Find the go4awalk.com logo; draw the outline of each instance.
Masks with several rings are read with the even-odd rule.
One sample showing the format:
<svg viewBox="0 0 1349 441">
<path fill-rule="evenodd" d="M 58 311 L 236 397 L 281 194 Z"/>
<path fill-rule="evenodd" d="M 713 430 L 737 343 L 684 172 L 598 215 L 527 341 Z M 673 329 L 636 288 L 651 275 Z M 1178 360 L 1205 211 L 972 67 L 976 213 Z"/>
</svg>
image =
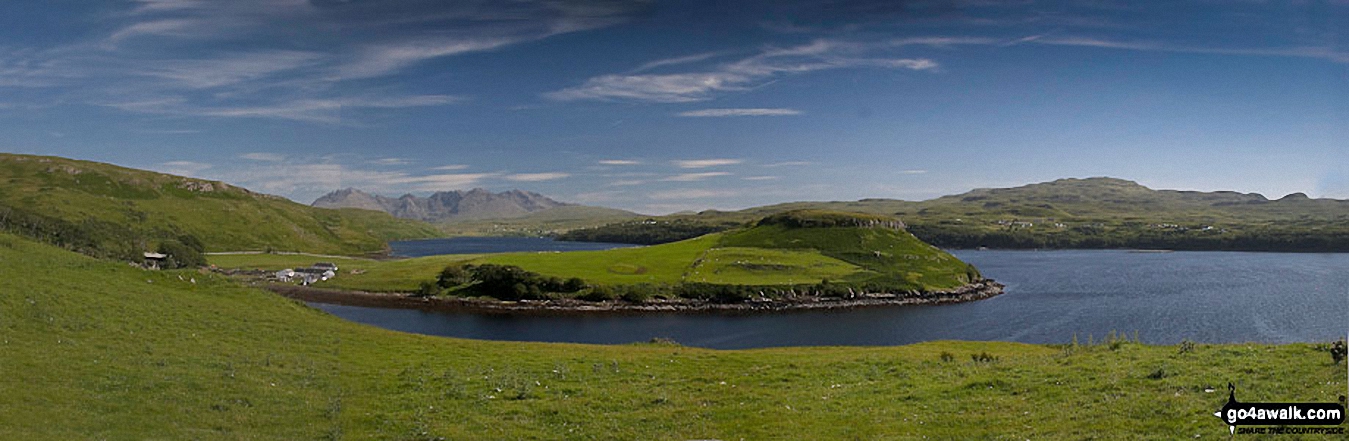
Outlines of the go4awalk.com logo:
<svg viewBox="0 0 1349 441">
<path fill-rule="evenodd" d="M 1344 427 L 1323 427 L 1341 425 L 1344 420 L 1345 407 L 1338 403 L 1245 403 L 1237 401 L 1235 397 L 1235 386 L 1229 383 L 1229 399 L 1225 405 L 1213 414 L 1229 426 L 1229 434 L 1238 434 L 1238 426 L 1274 426 L 1272 427 L 1241 427 L 1239 432 L 1245 434 L 1346 434 Z M 1295 427 L 1297 426 L 1323 426 L 1321 427 Z"/>
</svg>

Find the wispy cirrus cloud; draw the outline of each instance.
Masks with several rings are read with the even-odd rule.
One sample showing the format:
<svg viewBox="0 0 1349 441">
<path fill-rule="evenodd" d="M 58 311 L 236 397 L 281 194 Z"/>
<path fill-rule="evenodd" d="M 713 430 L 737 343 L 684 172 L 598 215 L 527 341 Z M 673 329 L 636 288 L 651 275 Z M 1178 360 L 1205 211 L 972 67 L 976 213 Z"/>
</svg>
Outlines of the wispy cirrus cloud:
<svg viewBox="0 0 1349 441">
<path fill-rule="evenodd" d="M 648 194 L 649 199 L 664 200 L 697 199 L 718 198 L 731 197 L 739 195 L 740 191 L 732 190 L 692 189 L 678 189 L 674 190 L 660 191 Z"/>
<path fill-rule="evenodd" d="M 334 124 L 342 122 L 342 111 L 364 109 L 390 109 L 446 105 L 462 101 L 459 97 L 444 95 L 421 95 L 417 96 L 377 97 L 354 97 L 314 99 L 306 98 L 260 104 L 242 105 L 227 104 L 215 105 L 191 102 L 184 98 L 174 97 L 143 101 L 102 103 L 102 105 L 132 112 L 186 116 L 268 118 Z"/>
<path fill-rule="evenodd" d="M 119 29 L 107 37 L 106 44 L 110 46 L 120 42 L 123 40 L 140 36 L 188 36 L 193 35 L 195 29 L 202 25 L 201 20 L 187 19 L 163 19 L 138 22 Z"/>
<path fill-rule="evenodd" d="M 789 116 L 802 114 L 800 110 L 781 108 L 716 108 L 714 109 L 705 109 L 681 112 L 676 115 L 683 117 L 734 117 L 757 116 Z"/>
<path fill-rule="evenodd" d="M 213 168 L 213 164 L 191 161 L 170 161 L 159 164 L 159 171 L 170 174 L 182 176 L 191 176 L 199 174 L 203 170 Z"/>
<path fill-rule="evenodd" d="M 491 50 L 519 42 L 520 39 L 504 38 L 473 40 L 452 40 L 405 42 L 371 46 L 361 49 L 355 59 L 338 67 L 339 76 L 346 80 L 368 78 L 392 74 L 422 61 L 467 53 Z"/>
<path fill-rule="evenodd" d="M 374 169 L 357 164 L 326 162 L 320 158 L 306 158 L 293 161 L 265 161 L 260 164 L 237 164 L 195 169 L 190 175 L 221 180 L 266 193 L 284 195 L 300 202 L 306 203 L 335 189 L 353 187 L 380 194 L 395 194 L 418 191 L 425 192 L 467 189 L 489 180 L 501 178 L 500 173 L 444 173 L 416 174 L 403 170 Z"/>
<path fill-rule="evenodd" d="M 737 165 L 743 163 L 744 161 L 740 159 L 729 159 L 722 158 L 718 159 L 706 159 L 684 160 L 676 160 L 671 162 L 679 168 L 703 168 L 719 166 Z"/>
<path fill-rule="evenodd" d="M 630 73 L 636 73 L 663 67 L 693 63 L 707 60 L 711 58 L 727 54 L 724 52 L 708 52 L 703 53 L 651 61 L 633 69 Z"/>
<path fill-rule="evenodd" d="M 674 175 L 661 179 L 662 181 L 673 182 L 684 182 L 701 181 L 710 178 L 732 175 L 728 172 L 702 172 L 700 173 L 689 173 Z"/>
<path fill-rule="evenodd" d="M 782 167 L 806 166 L 814 164 L 808 161 L 786 161 L 784 162 L 778 162 L 774 163 L 764 164 L 763 167 L 773 168 Z"/>
<path fill-rule="evenodd" d="M 280 154 L 263 152 L 253 152 L 247 153 L 238 156 L 242 159 L 267 162 L 280 162 L 286 160 L 286 156 Z"/>
<path fill-rule="evenodd" d="M 393 166 L 404 165 L 412 163 L 412 161 L 405 158 L 390 157 L 388 158 L 384 158 L 376 159 L 369 162 L 372 164 L 384 166 Z"/>
<path fill-rule="evenodd" d="M 452 171 L 455 170 L 463 170 L 469 168 L 469 166 L 465 164 L 449 164 L 451 165 L 446 165 L 434 167 L 431 169 L 436 170 Z"/>
<path fill-rule="evenodd" d="M 1027 43 L 1056 46 L 1068 46 L 1141 51 L 1251 56 L 1264 56 L 1319 59 L 1341 64 L 1349 63 L 1349 51 L 1341 50 L 1328 46 L 1258 47 L 1220 47 L 1187 45 L 1158 41 L 1137 41 L 1075 36 L 1062 36 L 1060 37 L 1043 37 L 1027 40 Z"/>
<path fill-rule="evenodd" d="M 571 176 L 571 174 L 562 172 L 544 172 L 540 173 L 525 173 L 504 175 L 502 178 L 506 180 L 520 182 L 536 182 L 553 180 L 566 178 Z"/>
<path fill-rule="evenodd" d="M 261 79 L 278 74 L 316 64 L 324 57 L 320 53 L 301 51 L 262 51 L 256 52 L 228 54 L 208 59 L 176 60 L 166 60 L 148 65 L 138 70 L 132 70 L 133 73 L 171 81 L 185 87 L 194 89 L 211 88 L 232 85 L 247 81 Z"/>
<path fill-rule="evenodd" d="M 639 3 L 613 1 L 567 2 L 530 1 L 507 2 L 471 1 L 434 3 L 439 10 L 386 18 L 385 24 L 426 24 L 435 23 L 448 26 L 454 32 L 437 32 L 426 35 L 398 38 L 363 45 L 355 51 L 355 56 L 337 68 L 342 79 L 361 79 L 390 75 L 429 60 L 463 54 L 496 50 L 510 45 L 539 40 L 559 35 L 607 27 L 627 21 L 629 15 L 644 7 Z"/>
<path fill-rule="evenodd" d="M 99 11 L 107 30 L 62 46 L 13 52 L 0 46 L 0 87 L 64 87 L 63 96 L 91 104 L 133 112 L 191 117 L 276 119 L 314 123 L 342 123 L 365 116 L 345 109 L 373 110 L 445 105 L 462 101 L 466 98 L 435 91 L 407 92 L 403 86 L 364 80 L 398 75 L 431 61 L 463 54 L 497 50 L 520 43 L 615 25 L 647 7 L 643 4 L 617 0 L 566 2 L 535 0 L 500 2 L 490 0 L 386 2 L 312 2 L 308 0 L 234 0 L 230 1 L 136 0 Z"/>
<path fill-rule="evenodd" d="M 935 61 L 924 58 L 901 58 L 873 56 L 876 46 L 821 39 L 799 46 L 766 49 L 755 55 L 699 71 L 659 74 L 611 74 L 591 78 L 581 85 L 544 94 L 545 98 L 560 101 L 593 100 L 606 101 L 635 101 L 673 103 L 710 100 L 716 93 L 748 90 L 780 76 L 826 70 L 867 67 L 916 70 L 929 70 L 939 67 Z M 698 61 L 696 55 L 693 60 L 680 60 L 682 64 Z"/>
</svg>

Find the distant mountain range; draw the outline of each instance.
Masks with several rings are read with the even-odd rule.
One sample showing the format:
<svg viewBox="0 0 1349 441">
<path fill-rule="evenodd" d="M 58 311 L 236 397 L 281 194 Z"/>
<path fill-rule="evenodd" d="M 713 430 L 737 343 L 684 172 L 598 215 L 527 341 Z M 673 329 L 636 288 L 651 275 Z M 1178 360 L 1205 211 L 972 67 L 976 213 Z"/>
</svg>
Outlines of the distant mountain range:
<svg viewBox="0 0 1349 441">
<path fill-rule="evenodd" d="M 614 209 L 591 207 L 559 202 L 538 193 L 516 190 L 494 193 L 481 188 L 464 191 L 460 190 L 437 192 L 425 198 L 409 194 L 396 198 L 372 194 L 353 188 L 347 188 L 324 195 L 313 202 L 312 206 L 320 208 L 356 208 L 386 212 L 399 218 L 436 222 L 520 218 L 568 206 L 567 212 L 578 212 L 593 211 L 598 215 L 612 216 L 616 214 L 637 215 L 632 213 Z"/>
<path fill-rule="evenodd" d="M 667 215 L 640 222 L 626 221 L 588 229 L 572 228 L 563 239 L 634 243 L 654 243 L 648 239 L 676 240 L 707 232 L 707 227 L 724 228 L 785 211 L 806 209 L 844 211 L 890 215 L 902 219 L 914 235 L 934 245 L 951 248 L 1139 248 L 1193 250 L 1296 251 L 1349 252 L 1349 200 L 1313 199 L 1299 192 L 1273 199 L 1255 193 L 1155 190 L 1131 181 L 1113 178 L 1064 179 L 1012 188 L 981 189 L 924 201 L 881 199 L 822 202 L 795 202 L 731 211 L 710 210 L 691 215 Z"/>
</svg>

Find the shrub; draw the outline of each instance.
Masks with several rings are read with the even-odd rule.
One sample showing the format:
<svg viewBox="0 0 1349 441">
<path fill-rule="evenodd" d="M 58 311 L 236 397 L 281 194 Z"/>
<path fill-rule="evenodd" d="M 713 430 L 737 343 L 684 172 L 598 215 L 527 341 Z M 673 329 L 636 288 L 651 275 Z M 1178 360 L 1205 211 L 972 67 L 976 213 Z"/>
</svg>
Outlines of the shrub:
<svg viewBox="0 0 1349 441">
<path fill-rule="evenodd" d="M 443 269 L 437 277 L 436 284 L 442 288 L 449 288 L 467 283 L 472 280 L 472 275 L 466 270 L 464 266 L 452 265 Z"/>
<path fill-rule="evenodd" d="M 435 283 L 427 281 L 420 282 L 419 288 L 414 295 L 420 297 L 432 297 L 440 294 L 441 290 L 439 286 Z"/>
<path fill-rule="evenodd" d="M 976 363 L 990 363 L 998 361 L 998 357 L 988 354 L 987 352 L 983 352 L 979 354 L 971 354 L 972 361 Z"/>
<path fill-rule="evenodd" d="M 549 298 L 552 293 L 572 293 L 584 288 L 584 282 L 579 279 L 574 283 L 568 283 L 556 277 L 547 277 L 510 265 L 483 264 L 475 266 L 447 267 L 438 278 L 437 285 L 444 287 L 458 286 L 468 282 L 476 282 L 471 289 L 479 294 L 505 300 L 538 299 Z"/>
<path fill-rule="evenodd" d="M 203 266 L 206 264 L 206 260 L 200 249 L 196 249 L 178 240 L 171 239 L 165 241 L 160 244 L 157 250 L 158 252 L 169 256 L 166 260 L 166 266 L 170 268 L 186 268 Z"/>
<path fill-rule="evenodd" d="M 566 280 L 562 285 L 562 292 L 577 292 L 587 288 L 585 283 L 581 278 L 573 277 Z"/>
<path fill-rule="evenodd" d="M 590 291 L 578 297 L 583 300 L 592 301 L 611 301 L 617 299 L 618 295 L 612 287 L 601 285 L 591 287 Z"/>
<path fill-rule="evenodd" d="M 619 295 L 622 300 L 634 303 L 643 303 L 650 299 L 652 295 L 648 285 L 635 285 L 633 286 L 627 286 L 623 287 L 622 291 Z"/>
</svg>

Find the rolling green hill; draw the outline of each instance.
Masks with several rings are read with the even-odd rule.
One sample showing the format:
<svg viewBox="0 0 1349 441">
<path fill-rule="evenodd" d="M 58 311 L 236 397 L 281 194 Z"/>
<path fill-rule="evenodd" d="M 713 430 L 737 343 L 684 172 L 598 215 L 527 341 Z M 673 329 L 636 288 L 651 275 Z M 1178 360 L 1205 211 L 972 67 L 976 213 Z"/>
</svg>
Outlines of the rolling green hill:
<svg viewBox="0 0 1349 441">
<path fill-rule="evenodd" d="M 884 199 L 868 199 L 846 202 L 797 202 L 759 207 L 733 212 L 715 211 L 655 218 L 655 230 L 666 224 L 700 224 L 721 228 L 789 210 L 820 209 L 892 215 L 901 218 L 915 236 L 935 245 L 950 248 L 1158 248 L 1197 250 L 1215 250 L 1349 252 L 1349 200 L 1311 199 L 1299 193 L 1272 200 L 1257 194 L 1154 190 L 1130 181 L 1110 178 L 1061 179 L 1013 188 L 985 189 L 918 202 Z M 648 237 L 681 238 L 676 234 L 634 230 L 630 225 L 620 224 L 571 232 L 562 237 L 604 237 L 613 241 L 641 243 Z"/>
<path fill-rule="evenodd" d="M 479 341 L 412 335 L 350 323 L 261 290 L 242 287 L 219 276 L 188 271 L 144 271 L 118 263 L 97 260 L 0 232 L 0 378 L 0 439 L 33 440 L 100 439 L 679 439 L 1036 439 L 1223 437 L 1228 428 L 1209 415 L 1226 401 L 1226 394 L 1207 392 L 1235 382 L 1245 402 L 1333 402 L 1343 391 L 1344 369 L 1311 344 L 1154 346 L 1116 340 L 1097 345 L 1033 345 L 999 342 L 935 342 L 896 347 L 781 348 L 723 351 L 654 344 L 608 346 Z"/>
<path fill-rule="evenodd" d="M 209 251 L 259 250 L 269 249 L 344 254 L 381 253 L 389 240 L 435 237 L 443 234 L 428 224 L 394 218 L 384 213 L 354 209 L 333 210 L 313 208 L 278 197 L 255 193 L 228 184 L 125 168 L 107 164 L 52 157 L 0 154 L 0 223 L 0 229 L 52 242 L 89 254 L 133 260 L 143 251 L 152 250 L 161 242 L 191 236 Z"/>
</svg>

